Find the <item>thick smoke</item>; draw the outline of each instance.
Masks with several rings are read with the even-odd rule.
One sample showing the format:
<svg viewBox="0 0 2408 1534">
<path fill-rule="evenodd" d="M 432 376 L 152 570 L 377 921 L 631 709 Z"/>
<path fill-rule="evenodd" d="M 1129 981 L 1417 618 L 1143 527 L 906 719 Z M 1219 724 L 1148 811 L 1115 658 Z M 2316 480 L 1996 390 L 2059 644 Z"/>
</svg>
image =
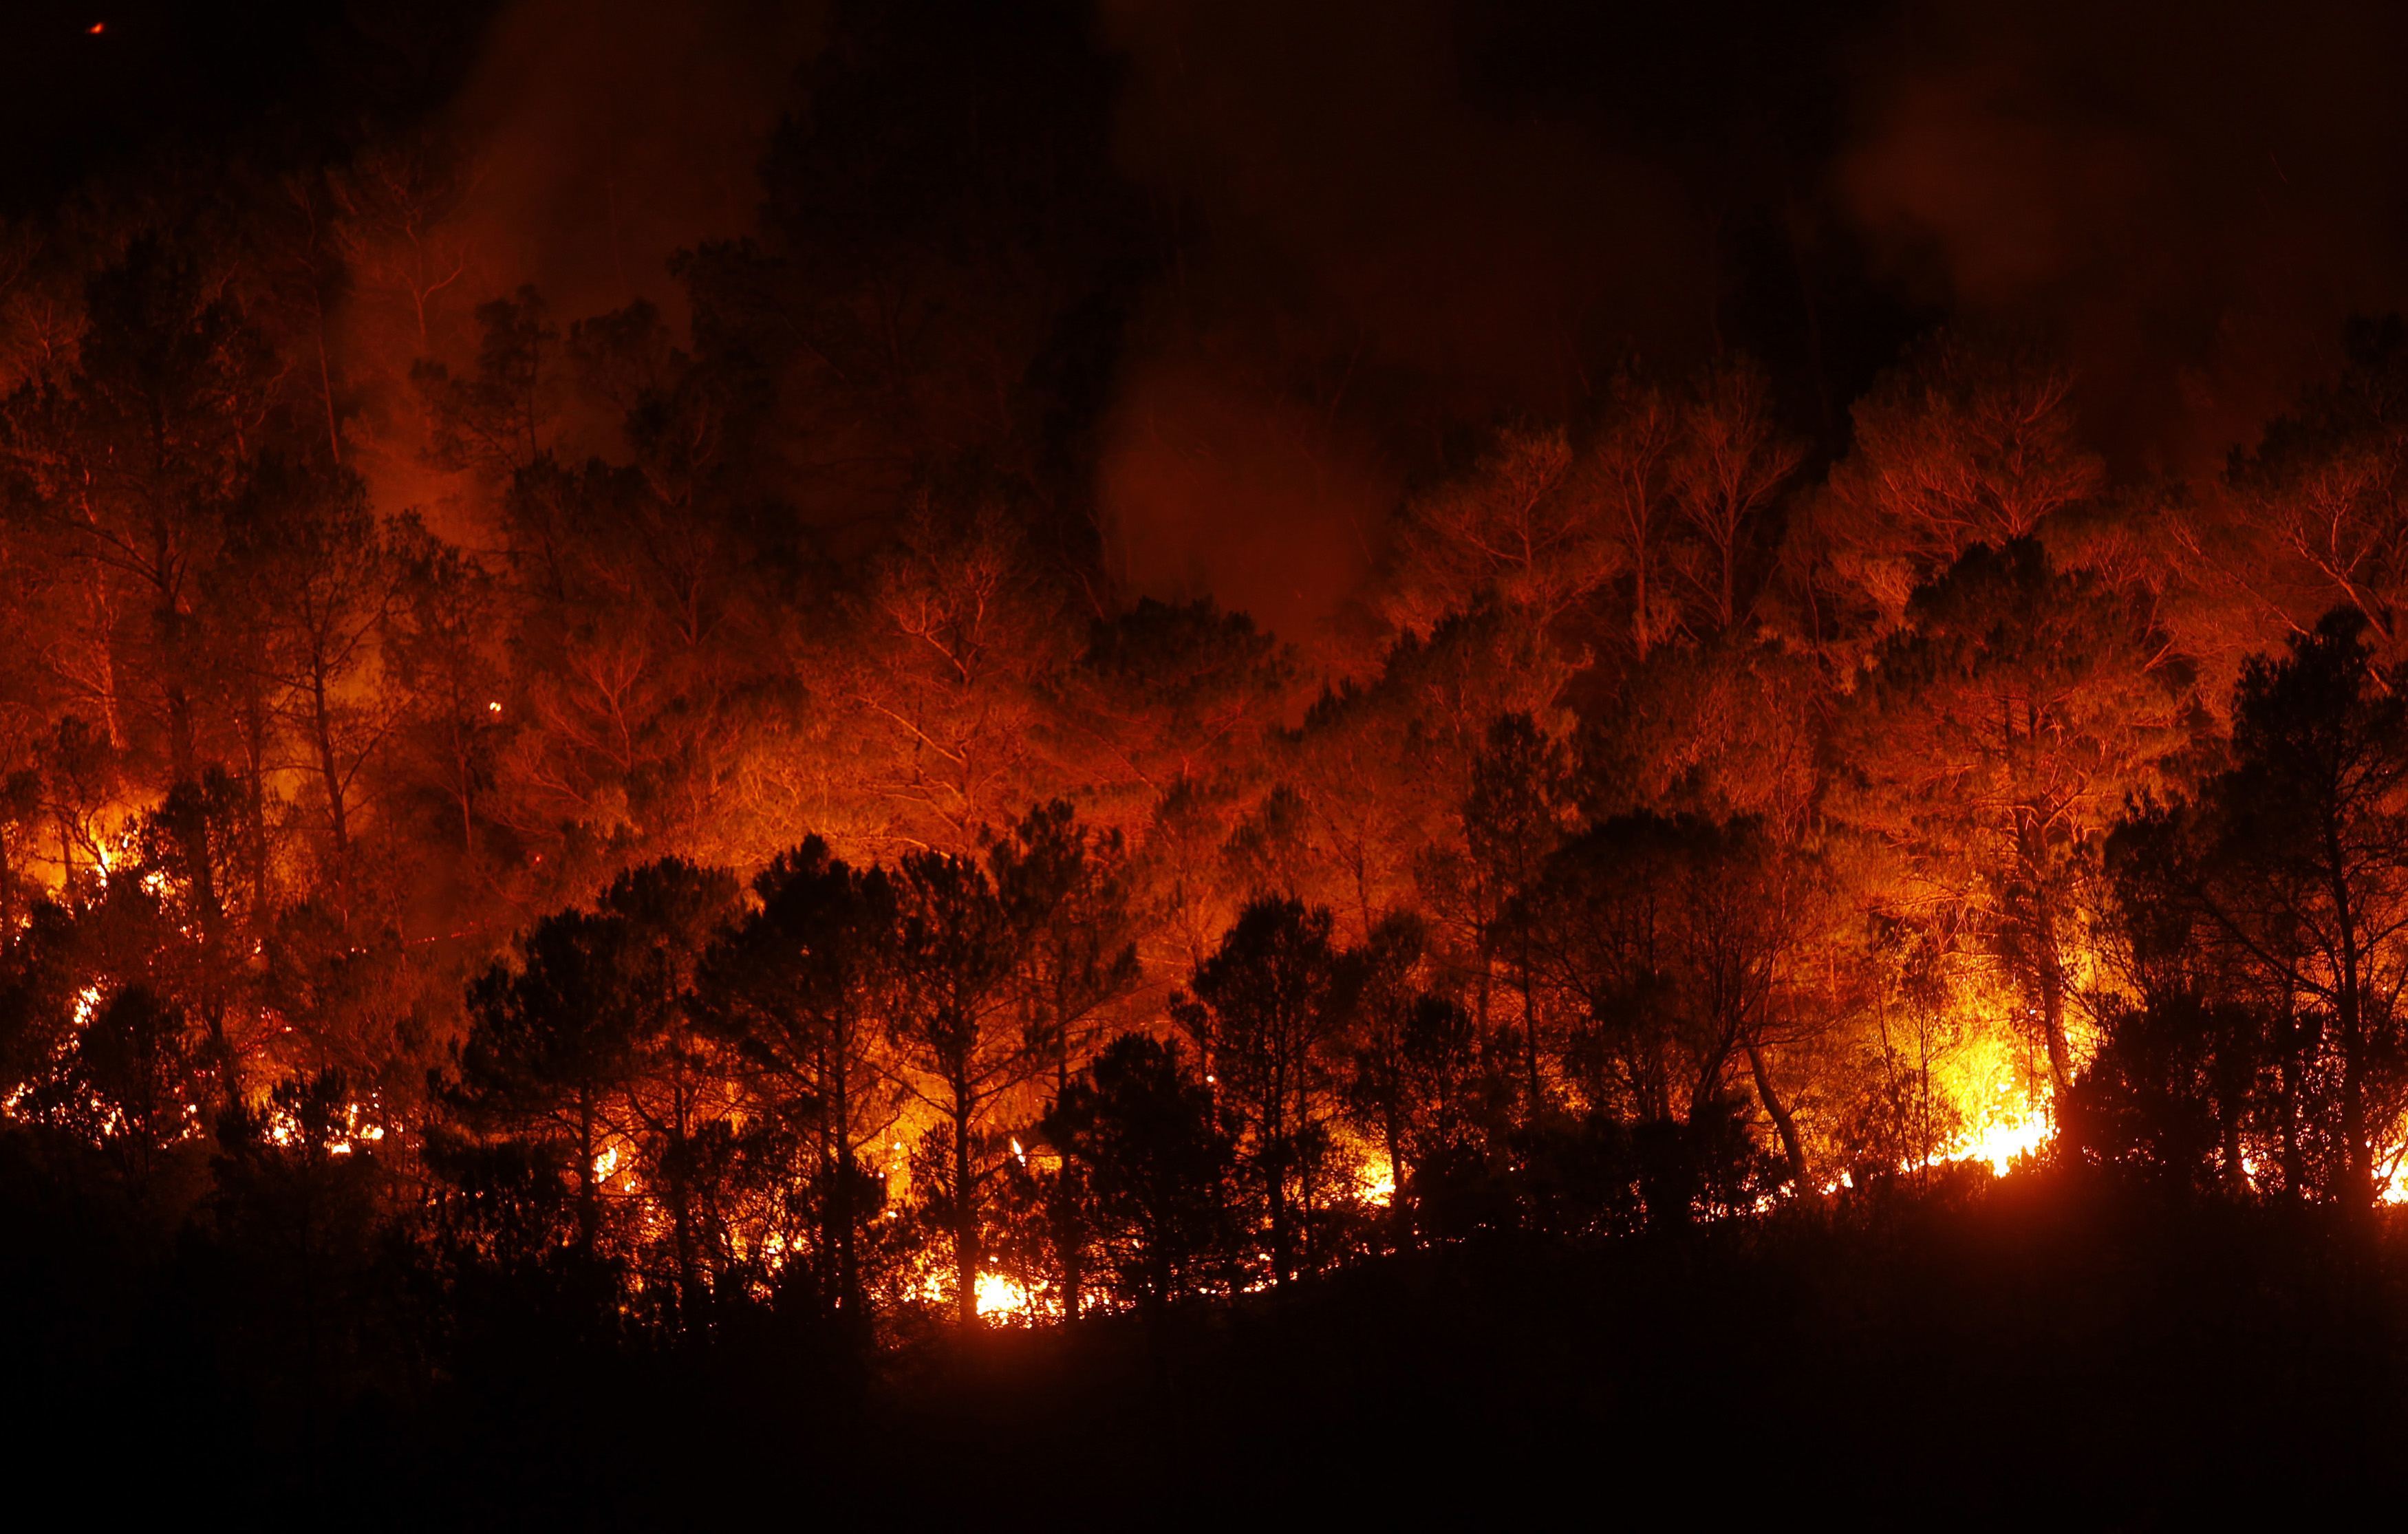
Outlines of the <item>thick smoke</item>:
<svg viewBox="0 0 2408 1534">
<path fill-rule="evenodd" d="M 757 163 L 781 111 L 792 75 L 824 31 L 823 7 L 766 0 L 519 0 L 494 20 L 478 66 L 450 115 L 452 135 L 467 148 L 471 184 L 459 214 L 463 233 L 487 265 L 490 286 L 534 282 L 562 314 L 587 314 L 646 297 L 677 317 L 682 299 L 667 270 L 673 252 L 702 240 L 736 237 L 751 228 L 760 199 Z"/>
<path fill-rule="evenodd" d="M 1254 0 L 1096 0 L 1095 44 L 1121 61 L 1117 165 L 1147 196 L 1165 253 L 1127 330 L 1096 476 L 1117 568 L 1136 592 L 1211 593 L 1298 634 L 1335 612 L 1377 555 L 1387 509 L 1415 479 L 1443 468 L 1452 428 L 1523 414 L 1576 419 L 1624 354 L 1675 371 L 1725 346 L 1773 352 L 1775 370 L 1823 369 L 1825 347 L 1858 351 L 1834 376 L 1784 378 L 1792 403 L 1824 395 L 1838 412 L 1891 348 L 1930 319 L 2012 325 L 2072 358 L 2092 430 L 2126 467 L 2203 476 L 2335 357 L 2344 317 L 2408 304 L 2408 220 L 2397 194 L 2408 114 L 2390 79 L 2408 16 L 2370 3 L 2294 14 L 2242 4 L 1958 4 L 1856 13 L 1810 29 L 1793 62 L 1736 40 L 1797 34 L 1769 7 L 1737 3 L 1711 22 L 1624 34 L 1589 22 L 1543 90 L 1496 90 L 1467 39 L 1496 21 L 1441 0 L 1288 6 Z M 521 0 L 499 14 L 446 126 L 466 147 L 468 184 L 449 229 L 474 259 L 438 351 L 464 357 L 470 300 L 534 281 L 565 317 L 648 297 L 681 318 L 670 252 L 750 227 L 759 151 L 826 22 L 825 8 L 735 0 L 684 6 Z M 1632 82 L 1661 77 L 1657 96 L 1631 103 Z M 1650 132 L 1671 102 L 1683 124 Z"/>
<path fill-rule="evenodd" d="M 2041 5 L 1962 3 L 1916 13 L 1872 51 L 1856 97 L 1856 135 L 1833 170 L 1837 196 L 1882 253 L 1881 275 L 1964 316 L 2004 319 L 2039 331 L 2082 366 L 2086 406 L 2104 443 L 2135 466 L 2205 473 L 2306 380 L 2334 366 L 2343 320 L 2352 311 L 2393 308 L 2408 298 L 2408 235 L 2399 194 L 2408 108 L 2396 85 L 2408 13 L 2382 5 L 2297 7 L 2146 0 L 2113 7 L 2050 0 Z"/>
<path fill-rule="evenodd" d="M 1819 311 L 1775 323 L 1896 327 L 1860 366 L 1932 320 L 2020 331 L 2072 360 L 2091 431 L 2126 469 L 2208 477 L 2304 383 L 2332 370 L 2345 317 L 2408 305 L 2408 222 L 2398 166 L 2408 160 L 2408 101 L 2395 88 L 2408 13 L 2372 3 L 2323 7 L 1960 3 L 1839 17 L 1794 58 L 1795 96 L 1768 110 L 1766 68 L 1737 39 L 1784 33 L 1770 7 L 1731 5 L 1716 23 L 1633 36 L 1555 71 L 1559 88 L 1516 102 L 1466 84 L 1469 12 L 1439 3 L 1295 7 L 1102 1 L 1101 36 L 1128 59 L 1120 150 L 1125 166 L 1183 221 L 1178 258 L 1129 361 L 1102 487 L 1139 580 L 1199 580 L 1234 600 L 1273 588 L 1288 614 L 1329 611 L 1368 551 L 1298 582 L 1290 567 L 1263 571 L 1242 511 L 1202 517 L 1196 506 L 1268 482 L 1280 524 L 1328 544 L 1432 458 L 1433 425 L 1526 412 L 1576 415 L 1618 346 L 1675 370 L 1720 344 L 1780 351 L 1783 337 L 1740 323 L 1749 288 Z M 1689 120 L 1685 135 L 1645 132 L 1610 98 L 1652 71 Z M 1717 232 L 1785 228 L 1790 251 L 1715 249 Z M 1297 436 L 1317 418 L 1354 436 L 1299 455 Z M 1864 376 L 1816 380 L 1841 410 Z"/>
<path fill-rule="evenodd" d="M 425 463 L 405 372 L 409 360 L 426 355 L 458 369 L 474 365 L 476 306 L 528 285 L 538 290 L 558 323 L 649 300 L 681 335 L 687 305 L 669 265 L 678 250 L 749 232 L 759 208 L 758 162 L 783 108 L 793 74 L 824 32 L 824 7 L 763 0 L 689 0 L 671 6 L 635 0 L 517 0 L 492 18 L 465 84 L 423 136 L 380 149 L 389 161 L 423 153 L 436 220 L 424 232 L 378 229 L 346 320 L 362 439 L 355 461 L 384 509 L 417 508 L 445 533 L 476 545 L 489 537 L 467 509 L 466 482 Z M 615 423 L 608 413 L 570 402 L 555 445 L 572 454 L 609 448 Z M 420 308 L 379 272 L 414 267 L 445 281 Z"/>
<path fill-rule="evenodd" d="M 1305 637 L 1368 569 L 1398 486 L 1393 468 L 1366 436 L 1247 377 L 1200 362 L 1185 366 L 1166 360 L 1148 364 L 1118 404 L 1099 474 L 1099 495 L 1112 513 L 1110 560 L 1125 590 L 1174 599 L 1211 596 L 1284 635 Z"/>
<path fill-rule="evenodd" d="M 1594 385 L 1595 356 L 1622 343 L 1659 351 L 1695 349 L 1708 330 L 1710 296 L 1698 277 L 1698 229 L 1670 178 L 1566 121 L 1490 113 L 1468 99 L 1445 6 L 1438 4 L 1195 4 L 1103 0 L 1101 33 L 1128 61 L 1118 147 L 1124 169 L 1155 195 L 1176 235 L 1171 268 L 1140 326 L 1102 475 L 1107 508 L 1140 587 L 1199 583 L 1301 626 L 1331 612 L 1372 555 L 1383 511 L 1412 465 L 1427 458 L 1434 423 L 1522 411 L 1566 412 Z"/>
</svg>

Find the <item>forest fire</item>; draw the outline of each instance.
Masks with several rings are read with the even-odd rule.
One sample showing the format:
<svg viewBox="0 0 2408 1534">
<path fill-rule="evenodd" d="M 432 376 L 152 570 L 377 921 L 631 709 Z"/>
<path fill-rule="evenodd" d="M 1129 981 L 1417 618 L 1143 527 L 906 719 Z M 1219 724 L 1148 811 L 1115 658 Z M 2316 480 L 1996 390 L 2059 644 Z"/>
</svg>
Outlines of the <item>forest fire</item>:
<svg viewBox="0 0 2408 1534">
<path fill-rule="evenodd" d="M 2268 1465 L 2389 1465 L 2408 1327 L 2408 226 L 2382 222 L 2408 115 L 2330 61 L 2399 57 L 2408 25 L 2361 15 L 2232 42 L 2165 7 L 2129 26 L 1952 4 L 1914 26 L 1886 8 L 1305 6 L 440 0 L 391 9 L 297 1 L 224 36 L 176 7 L 0 22 L 24 151 L 0 169 L 0 1296 L 62 1423 L 163 1424 L 158 1480 L 326 1507 L 343 1479 L 425 1480 L 426 1524 L 499 1486 L 498 1524 L 634 1521 L 715 1522 L 705 1487 L 867 1486 L 882 1518 L 1047 1466 L 1126 1513 L 1174 1487 L 1347 1471 L 1410 1498 L 1426 1464 L 1577 1467 L 1594 1484 L 1827 1486 L 1880 1463 L 1910 1510 L 2014 1477 L 2134 1527 L 2181 1522 L 2163 1501 L 2085 1498 Z M 2195 1456 L 2181 1476 L 2143 1476 L 2114 1454 Z"/>
<path fill-rule="evenodd" d="M 991 1272 L 982 1272 L 977 1283 L 977 1312 L 982 1321 L 1014 1320 L 1026 1317 L 1033 1312 L 1035 1298 L 1025 1287 L 1005 1276 Z"/>
<path fill-rule="evenodd" d="M 2019 1119 L 1991 1123 L 1969 1134 L 1941 1157 L 1944 1161 L 1974 1161 L 1987 1165 L 1996 1175 L 2005 1176 L 2017 1159 L 2036 1154 L 2052 1140 L 2056 1132 L 2050 1116 L 2045 1110 L 2037 1110 Z"/>
</svg>

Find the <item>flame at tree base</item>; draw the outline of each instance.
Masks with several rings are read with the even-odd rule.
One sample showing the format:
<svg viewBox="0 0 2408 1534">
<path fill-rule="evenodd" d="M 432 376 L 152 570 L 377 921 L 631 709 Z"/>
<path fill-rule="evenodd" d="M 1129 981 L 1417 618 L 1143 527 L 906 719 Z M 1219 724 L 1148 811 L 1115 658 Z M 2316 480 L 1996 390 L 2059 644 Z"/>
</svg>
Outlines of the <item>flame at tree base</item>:
<svg viewBox="0 0 2408 1534">
<path fill-rule="evenodd" d="M 1025 1320 L 1031 1318 L 1036 1308 L 1036 1297 L 1027 1287 L 1002 1274 L 987 1271 L 980 1274 L 976 1282 L 975 1299 L 977 1312 L 982 1320 Z"/>
<path fill-rule="evenodd" d="M 1987 1165 L 1995 1175 L 2004 1176 L 2017 1158 L 2033 1154 L 2054 1138 L 2056 1132 L 2052 1111 L 2042 1106 L 2016 1117 L 1993 1120 L 1965 1133 L 1935 1160 L 1938 1165 L 1978 1161 Z"/>
<path fill-rule="evenodd" d="M 1054 1317 L 1058 1311 L 1053 1296 L 990 1269 L 980 1273 L 975 1282 L 975 1309 L 980 1320 L 1025 1324 Z M 926 1273 L 919 1281 L 913 1290 L 919 1302 L 944 1312 L 953 1309 L 956 1291 L 949 1273 Z"/>
</svg>

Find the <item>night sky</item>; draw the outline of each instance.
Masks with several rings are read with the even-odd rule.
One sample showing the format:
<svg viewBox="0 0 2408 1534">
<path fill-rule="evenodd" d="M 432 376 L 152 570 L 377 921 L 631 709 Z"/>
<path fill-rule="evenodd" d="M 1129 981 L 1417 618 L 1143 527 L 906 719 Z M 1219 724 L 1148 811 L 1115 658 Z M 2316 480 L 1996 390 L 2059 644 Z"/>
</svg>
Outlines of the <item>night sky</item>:
<svg viewBox="0 0 2408 1534">
<path fill-rule="evenodd" d="M 1115 75 L 1108 143 L 1078 146 L 1205 227 L 1176 280 L 1205 291 L 1219 336 L 1167 342 L 1126 370 L 1131 388 L 1228 394 L 1229 352 L 1279 348 L 1271 308 L 1338 315 L 1421 401 L 1550 409 L 1580 387 L 1565 334 L 1625 341 L 1658 358 L 1737 347 L 1767 358 L 1809 417 L 1834 418 L 1907 338 L 1938 317 L 2032 331 L 2085 365 L 2085 411 L 2129 464 L 2190 472 L 2210 466 L 2302 377 L 2332 364 L 2341 317 L 2401 300 L 2404 118 L 2391 77 L 2403 20 L 2378 4 L 2271 9 L 2240 4 L 1598 7 L 1553 0 L 1460 7 L 1411 5 L 1108 4 L 1072 13 Z M 613 181 L 623 206 L 657 208 L 625 284 L 656 292 L 671 249 L 743 227 L 748 190 L 702 161 L 757 152 L 767 123 L 795 105 L 788 73 L 819 45 L 826 22 L 812 7 L 516 4 L 55 6 L 15 7 L 7 26 L 7 206 L 36 210 L 93 176 L 237 141 L 270 162 L 321 157 L 379 122 L 439 121 L 506 161 L 533 153 Z M 526 275 L 606 298 L 582 252 L 590 220 L 555 194 L 513 198 Z"/>
</svg>

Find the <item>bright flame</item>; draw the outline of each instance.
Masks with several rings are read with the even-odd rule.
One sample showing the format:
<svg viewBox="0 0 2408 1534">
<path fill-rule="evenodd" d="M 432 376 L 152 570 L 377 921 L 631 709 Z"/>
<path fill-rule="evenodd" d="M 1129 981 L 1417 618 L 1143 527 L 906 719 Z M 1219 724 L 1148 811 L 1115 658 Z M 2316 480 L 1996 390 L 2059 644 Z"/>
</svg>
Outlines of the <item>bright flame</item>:
<svg viewBox="0 0 2408 1534">
<path fill-rule="evenodd" d="M 976 1310 L 981 1318 L 1021 1318 L 1030 1312 L 1034 1297 L 1025 1286 L 1003 1275 L 992 1272 L 981 1272 L 976 1283 Z"/>
<path fill-rule="evenodd" d="M 1039 1296 L 1025 1285 L 1004 1274 L 983 1269 L 975 1280 L 974 1299 L 977 1314 L 983 1319 L 996 1319 L 1025 1323 L 1036 1319 L 1044 1308 Z M 914 1287 L 918 1298 L 928 1305 L 950 1310 L 954 1291 L 945 1271 L 923 1271 Z"/>
<path fill-rule="evenodd" d="M 385 1130 L 379 1125 L 364 1121 L 371 1109 L 359 1102 L 345 1103 L 340 1131 L 328 1141 L 326 1148 L 330 1155 L 346 1156 L 354 1154 L 362 1144 L 372 1144 L 385 1138 Z M 267 1111 L 265 1134 L 271 1143 L 286 1149 L 303 1142 L 307 1129 L 299 1119 L 280 1105 L 271 1105 Z"/>
<path fill-rule="evenodd" d="M 1930 1167 L 1981 1163 L 1996 1176 L 2005 1177 L 2016 1158 L 2038 1150 L 2056 1135 L 2050 1111 L 2043 1105 L 2017 1114 L 1996 1117 L 1963 1133 L 1922 1166 Z M 1845 1172 L 1821 1185 L 1826 1196 L 1857 1184 L 1852 1173 Z M 1910 1174 L 1920 1168 L 1911 1157 L 1899 1163 L 1897 1171 Z"/>
<path fill-rule="evenodd" d="M 1379 1208 L 1389 1208 L 1398 1191 L 1394 1168 L 1384 1156 L 1374 1156 L 1367 1161 L 1358 1175 L 1358 1196 L 1363 1203 Z"/>
<path fill-rule="evenodd" d="M 1936 1159 L 1942 1162 L 1979 1161 L 1987 1164 L 1995 1175 L 2004 1176 L 2016 1157 L 2031 1153 L 2048 1141 L 2055 1134 L 2052 1116 L 2046 1108 L 2035 1108 L 2018 1117 L 1991 1121 L 1965 1133 Z"/>
<path fill-rule="evenodd" d="M 2400 1125 L 2395 1126 L 2393 1142 L 2396 1148 L 2389 1154 L 2388 1163 L 2378 1184 L 2378 1202 L 2389 1206 L 2408 1205 L 2408 1144 L 2401 1144 L 2400 1136 L 2408 1131 L 2408 1117 L 2403 1117 Z M 2244 1159 L 2244 1170 L 2254 1178 L 2254 1170 Z"/>
<path fill-rule="evenodd" d="M 974 1283 L 974 1301 L 977 1314 L 982 1318 L 1025 1323 L 1037 1319 L 1046 1309 L 1039 1294 L 1004 1274 L 991 1270 L 982 1270 Z M 948 1271 L 924 1270 L 914 1284 L 917 1298 L 929 1305 L 950 1310 L 954 1293 Z"/>
</svg>

